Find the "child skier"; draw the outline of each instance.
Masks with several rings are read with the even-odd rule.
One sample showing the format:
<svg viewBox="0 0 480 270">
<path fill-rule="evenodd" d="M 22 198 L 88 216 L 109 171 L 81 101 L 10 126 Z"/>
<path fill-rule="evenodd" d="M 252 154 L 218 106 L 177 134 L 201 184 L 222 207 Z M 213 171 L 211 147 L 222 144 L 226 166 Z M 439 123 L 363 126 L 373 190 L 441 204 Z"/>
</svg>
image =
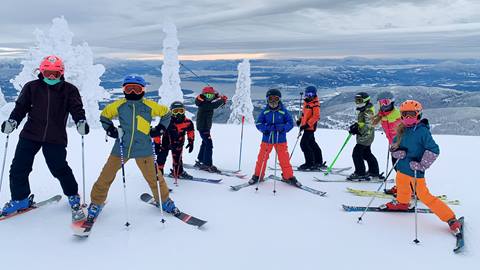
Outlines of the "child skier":
<svg viewBox="0 0 480 270">
<path fill-rule="evenodd" d="M 373 143 L 375 134 L 372 119 L 374 115 L 374 107 L 368 94 L 364 92 L 356 93 L 355 100 L 357 115 L 357 122 L 350 126 L 349 131 L 351 134 L 356 135 L 356 139 L 357 143 L 353 150 L 352 156 L 355 168 L 355 172 L 346 179 L 350 180 L 361 181 L 370 180 L 370 177 L 383 178 L 379 173 L 379 168 L 377 160 L 371 151 L 371 144 Z M 367 161 L 369 170 L 367 174 L 364 162 Z"/>
<path fill-rule="evenodd" d="M 297 120 L 297 125 L 303 133 L 300 143 L 300 146 L 304 154 L 305 159 L 305 163 L 299 166 L 298 169 L 303 171 L 312 170 L 317 170 L 326 167 L 323 163 L 322 151 L 315 140 L 315 133 L 320 116 L 320 103 L 317 94 L 317 89 L 313 86 L 308 86 L 305 90 L 305 99 L 304 99 L 302 115 L 301 119 Z"/>
<path fill-rule="evenodd" d="M 6 216 L 28 208 L 34 204 L 29 184 L 29 176 L 36 155 L 41 148 L 48 167 L 53 176 L 59 180 L 64 193 L 67 197 L 72 210 L 72 220 L 83 220 L 85 216 L 81 207 L 78 192 L 78 185 L 72 172 L 66 160 L 67 150 L 66 152 L 67 141 L 66 124 L 69 113 L 75 122 L 78 131 L 82 136 L 89 133 L 89 128 L 78 89 L 73 85 L 65 81 L 63 60 L 53 55 L 44 58 L 39 67 L 40 73 L 37 80 L 29 81 L 23 88 L 16 102 L 15 107 L 10 116 L 1 126 L 1 131 L 6 134 L 13 132 L 28 114 L 27 122 L 22 129 L 10 170 L 10 182 L 11 200 L 7 202 L 0 212 L 0 216 Z"/>
<path fill-rule="evenodd" d="M 374 126 L 378 125 L 380 122 L 388 141 L 390 147 L 393 142 L 393 140 L 396 135 L 397 131 L 397 127 L 401 121 L 401 114 L 399 110 L 395 107 L 394 102 L 395 101 L 392 93 L 388 91 L 378 93 L 377 98 L 380 110 L 377 115 L 374 117 L 373 122 Z M 388 194 L 396 194 L 396 188 L 395 186 L 385 191 Z M 397 160 L 391 155 L 391 161 L 394 166 Z"/>
<path fill-rule="evenodd" d="M 412 186 L 416 193 L 418 198 L 436 214 L 442 221 L 447 222 L 453 234 L 457 234 L 460 232 L 461 224 L 456 218 L 454 213 L 446 204 L 436 197 L 431 195 L 426 185 L 425 172 L 433 163 L 437 158 L 439 154 L 439 147 L 434 140 L 430 132 L 427 118 L 422 120 L 422 106 L 418 101 L 412 100 L 408 100 L 400 105 L 401 117 L 401 123 L 398 127 L 398 133 L 391 148 L 392 156 L 400 160 L 397 166 L 398 169 L 396 178 L 397 192 L 397 199 L 380 207 L 395 211 L 404 211 L 410 208 L 410 202 L 412 194 Z"/>
<path fill-rule="evenodd" d="M 125 97 L 114 102 L 106 106 L 101 114 L 100 120 L 108 136 L 116 139 L 113 149 L 97 180 L 94 184 L 91 191 L 91 203 L 88 209 L 87 223 L 93 223 L 100 212 L 107 197 L 109 189 L 115 178 L 117 171 L 122 167 L 122 158 L 125 163 L 130 159 L 135 159 L 137 166 L 141 171 L 150 188 L 157 203 L 160 201 L 157 186 L 157 180 L 160 186 L 162 203 L 163 210 L 169 213 L 174 213 L 178 211 L 174 203 L 169 197 L 169 189 L 166 184 L 162 174 L 157 174 L 154 163 L 151 137 L 159 136 L 163 132 L 170 121 L 170 112 L 168 108 L 153 101 L 143 98 L 145 91 L 146 82 L 142 77 L 136 76 L 127 76 L 123 82 L 123 90 Z M 150 128 L 150 124 L 154 117 L 161 117 L 160 123 L 155 128 Z M 118 117 L 120 124 L 119 128 L 115 127 L 111 120 Z"/>
<path fill-rule="evenodd" d="M 210 132 L 212 125 L 214 110 L 226 104 L 228 98 L 216 92 L 212 86 L 207 86 L 203 88 L 201 95 L 196 96 L 195 103 L 198 107 L 196 118 L 196 125 L 201 137 L 202 142 L 195 166 L 199 167 L 199 169 L 211 172 L 220 172 L 213 164 L 212 155 L 213 157 L 213 143 Z"/>
<path fill-rule="evenodd" d="M 170 149 L 172 152 L 173 166 L 170 175 L 171 177 L 185 179 L 192 179 L 193 177 L 186 172 L 183 167 L 182 155 L 184 142 L 185 142 L 185 135 L 187 135 L 188 141 L 186 148 L 191 153 L 194 147 L 194 125 L 192 121 L 185 116 L 185 108 L 183 102 L 176 101 L 171 104 L 170 108 L 172 115 L 170 123 L 165 133 L 160 137 L 155 137 L 155 152 L 156 150 L 158 168 L 163 174 L 164 170 L 164 166 Z"/>
<path fill-rule="evenodd" d="M 288 110 L 284 107 L 281 101 L 281 92 L 276 89 L 271 89 L 266 92 L 267 103 L 266 107 L 260 114 L 256 122 L 257 129 L 263 133 L 262 141 L 255 168 L 255 172 L 249 182 L 252 185 L 259 181 L 263 181 L 265 175 L 265 171 L 270 153 L 274 147 L 276 151 L 282 171 L 282 177 L 285 182 L 300 187 L 301 183 L 294 177 L 289 157 L 286 135 L 293 127 L 293 120 L 291 115 Z"/>
</svg>

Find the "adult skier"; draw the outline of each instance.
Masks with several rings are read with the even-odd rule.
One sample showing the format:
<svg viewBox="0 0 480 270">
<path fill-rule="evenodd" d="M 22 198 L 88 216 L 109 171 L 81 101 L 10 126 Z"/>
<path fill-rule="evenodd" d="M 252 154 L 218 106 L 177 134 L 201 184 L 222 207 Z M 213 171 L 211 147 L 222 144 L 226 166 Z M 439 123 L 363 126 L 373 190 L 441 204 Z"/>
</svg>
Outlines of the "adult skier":
<svg viewBox="0 0 480 270">
<path fill-rule="evenodd" d="M 7 202 L 0 213 L 0 216 L 6 216 L 28 208 L 34 203 L 29 184 L 29 176 L 36 155 L 41 148 L 48 167 L 53 176 L 59 180 L 63 193 L 67 196 L 72 212 L 72 220 L 79 220 L 84 219 L 85 215 L 81 207 L 77 183 L 71 169 L 66 160 L 67 150 L 66 152 L 67 141 L 66 124 L 69 113 L 75 122 L 78 131 L 82 136 L 89 134 L 89 126 L 86 119 L 81 98 L 77 87 L 66 81 L 64 75 L 65 69 L 62 59 L 55 55 L 51 55 L 44 58 L 40 64 L 38 79 L 26 83 L 16 101 L 15 107 L 8 120 L 4 121 L 1 126 L 1 131 L 6 134 L 13 132 L 28 114 L 27 120 L 20 134 L 14 157 L 10 169 L 10 182 L 11 200 Z"/>
<path fill-rule="evenodd" d="M 176 101 L 171 104 L 170 109 L 172 115 L 170 123 L 165 133 L 161 136 L 155 137 L 155 149 L 157 157 L 157 162 L 159 170 L 164 174 L 164 167 L 169 151 L 172 150 L 172 157 L 173 165 L 169 176 L 182 179 L 190 179 L 194 178 L 184 170 L 182 158 L 183 148 L 185 141 L 185 135 L 188 139 L 188 143 L 186 147 L 190 154 L 193 150 L 194 146 L 194 139 L 195 135 L 193 122 L 185 116 L 185 108 L 183 102 Z"/>
<path fill-rule="evenodd" d="M 262 142 L 259 151 L 254 174 L 249 181 L 249 184 L 254 184 L 259 181 L 263 181 L 269 156 L 273 148 L 275 148 L 282 172 L 282 177 L 285 182 L 300 187 L 301 183 L 294 177 L 289 157 L 286 135 L 293 127 L 293 120 L 291 115 L 281 101 L 281 92 L 277 89 L 271 89 L 266 92 L 267 104 L 258 117 L 256 124 L 257 129 L 263 134 Z"/>
<path fill-rule="evenodd" d="M 123 92 L 125 97 L 107 105 L 101 113 L 100 121 L 108 136 L 116 139 L 111 153 L 98 178 L 94 184 L 91 191 L 91 203 L 88 208 L 87 222 L 93 223 L 100 212 L 107 197 L 109 189 L 115 178 L 117 172 L 122 166 L 122 158 L 125 163 L 130 159 L 135 159 L 137 165 L 146 180 L 157 203 L 160 201 L 157 186 L 157 182 L 160 186 L 161 194 L 161 199 L 163 210 L 169 213 L 176 213 L 178 210 L 169 196 L 169 189 L 162 175 L 156 173 L 152 149 L 152 137 L 156 137 L 161 135 L 169 124 L 171 114 L 168 108 L 153 101 L 144 98 L 146 83 L 142 77 L 138 76 L 126 76 L 123 82 Z M 162 118 L 155 128 L 150 127 L 151 121 L 156 117 Z M 116 128 L 112 120 L 118 118 L 120 125 Z"/>
<path fill-rule="evenodd" d="M 394 138 L 396 135 L 398 126 L 401 122 L 401 114 L 399 110 L 395 107 L 394 102 L 395 102 L 393 94 L 389 91 L 385 91 L 377 94 L 377 99 L 379 106 L 379 112 L 375 116 L 373 120 L 373 126 L 377 126 L 380 122 L 388 141 L 390 147 L 393 142 Z M 396 188 L 394 185 L 393 187 L 385 191 L 388 194 L 396 194 Z M 397 160 L 391 155 L 391 160 L 394 166 Z"/>
<path fill-rule="evenodd" d="M 201 137 L 202 141 L 195 166 L 199 167 L 199 169 L 211 172 L 220 172 L 213 164 L 213 143 L 211 135 L 211 130 L 213 118 L 214 110 L 226 104 L 228 98 L 224 95 L 218 94 L 212 86 L 207 86 L 202 89 L 202 93 L 195 98 L 195 103 L 198 107 L 196 118 L 196 125 Z"/>
<path fill-rule="evenodd" d="M 317 128 L 317 124 L 320 118 L 320 102 L 317 96 L 317 89 L 313 86 L 309 86 L 305 88 L 305 96 L 303 105 L 302 116 L 297 122 L 297 125 L 303 133 L 300 143 L 300 146 L 304 154 L 305 159 L 305 163 L 299 166 L 298 169 L 304 171 L 325 168 L 323 161 L 322 152 L 315 140 L 315 132 Z"/>
<path fill-rule="evenodd" d="M 430 193 L 426 185 L 425 174 L 426 170 L 432 165 L 437 158 L 440 152 L 439 147 L 432 137 L 427 119 L 422 119 L 422 106 L 420 102 L 413 100 L 407 100 L 401 104 L 400 108 L 401 116 L 401 123 L 398 128 L 398 133 L 391 147 L 392 156 L 400 160 L 397 165 L 398 170 L 396 175 L 397 195 L 396 199 L 380 207 L 395 211 L 402 211 L 407 210 L 411 207 L 410 202 L 412 194 L 412 186 L 416 193 L 418 198 L 438 216 L 442 221 L 447 222 L 453 234 L 457 234 L 460 232 L 461 224 L 457 219 L 453 211 L 441 200 Z"/>
<path fill-rule="evenodd" d="M 355 168 L 355 172 L 348 177 L 347 180 L 362 181 L 369 180 L 373 177 L 379 178 L 383 178 L 379 173 L 379 166 L 377 160 L 371 151 L 371 144 L 373 143 L 375 134 L 372 119 L 375 113 L 374 107 L 368 94 L 364 92 L 360 92 L 355 95 L 355 100 L 357 116 L 357 121 L 349 127 L 349 132 L 354 135 L 356 135 L 356 141 L 357 143 L 353 150 L 352 156 Z M 367 174 L 364 161 L 367 161 L 369 171 Z"/>
</svg>

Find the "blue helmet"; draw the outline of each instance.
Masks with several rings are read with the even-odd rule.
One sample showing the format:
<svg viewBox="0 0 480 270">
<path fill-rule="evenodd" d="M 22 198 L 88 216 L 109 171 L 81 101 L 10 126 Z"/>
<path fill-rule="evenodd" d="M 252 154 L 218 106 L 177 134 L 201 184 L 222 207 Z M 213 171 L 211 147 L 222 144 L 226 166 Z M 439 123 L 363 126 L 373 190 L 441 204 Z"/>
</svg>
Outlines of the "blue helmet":
<svg viewBox="0 0 480 270">
<path fill-rule="evenodd" d="M 138 76 L 133 76 L 129 75 L 124 78 L 122 86 L 126 85 L 127 84 L 138 84 L 145 88 L 146 85 L 146 81 L 142 78 L 144 77 Z"/>
<path fill-rule="evenodd" d="M 305 88 L 305 95 L 308 96 L 316 96 L 317 94 L 317 88 L 314 86 L 309 86 Z"/>
</svg>

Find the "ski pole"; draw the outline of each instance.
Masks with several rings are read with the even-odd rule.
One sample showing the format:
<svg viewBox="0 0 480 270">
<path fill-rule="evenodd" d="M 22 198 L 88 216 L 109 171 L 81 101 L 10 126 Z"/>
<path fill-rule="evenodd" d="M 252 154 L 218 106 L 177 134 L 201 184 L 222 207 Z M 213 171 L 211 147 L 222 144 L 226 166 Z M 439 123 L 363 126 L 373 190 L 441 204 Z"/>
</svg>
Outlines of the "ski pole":
<svg viewBox="0 0 480 270">
<path fill-rule="evenodd" d="M 125 168 L 125 164 L 123 148 L 124 148 L 123 138 L 119 136 L 120 148 L 121 167 L 122 171 L 123 187 L 124 195 L 125 213 L 126 221 L 125 225 L 127 229 L 130 225 L 129 220 L 128 206 L 127 199 L 126 185 Z"/>
<path fill-rule="evenodd" d="M 339 156 L 345 147 L 352 136 L 352 135 L 353 134 L 349 133 L 348 137 L 347 137 L 342 146 L 337 154 L 335 158 L 328 168 L 326 172 L 324 174 L 325 176 L 329 174 L 331 171 Z"/>
<path fill-rule="evenodd" d="M 157 186 L 157 190 L 159 198 L 159 206 L 161 214 L 161 223 L 165 224 L 165 219 L 162 202 L 161 193 L 160 181 L 158 175 L 158 171 L 157 156 L 155 150 L 155 144 L 153 138 L 152 140 L 152 149 L 153 157 L 155 172 L 156 182 Z"/>
<path fill-rule="evenodd" d="M 274 187 L 273 192 L 275 196 L 276 193 L 277 172 L 277 168 L 278 152 L 278 141 L 279 133 L 280 132 L 276 131 L 276 142 L 274 146 L 275 150 L 275 158 L 274 175 Z"/>
<path fill-rule="evenodd" d="M 301 119 L 302 115 L 303 96 L 303 92 L 300 92 L 299 108 L 298 119 Z M 299 131 L 296 142 L 295 143 L 291 153 L 289 157 L 290 161 L 293 155 L 299 140 L 302 134 L 302 131 L 299 127 Z"/>
<path fill-rule="evenodd" d="M 259 189 L 260 180 L 264 180 L 262 179 L 265 177 L 261 178 L 263 173 L 265 173 L 266 167 L 266 160 L 269 153 L 268 149 L 269 145 L 268 144 L 269 144 L 273 141 L 272 138 L 271 139 L 273 133 L 270 131 L 269 139 L 267 145 L 265 149 L 262 164 L 260 170 L 259 178 L 257 182 L 257 184 L 255 189 L 256 193 Z"/>
<path fill-rule="evenodd" d="M 87 206 L 85 200 L 86 195 L 85 180 L 85 152 L 84 141 L 84 137 L 82 134 L 81 138 L 82 154 L 82 176 L 83 194 L 83 200 L 82 207 L 86 207 Z"/>
<path fill-rule="evenodd" d="M 394 167 L 392 167 L 385 178 L 385 179 L 381 184 L 376 191 L 377 192 L 379 192 L 384 185 L 388 179 L 388 178 L 393 171 L 397 163 L 400 161 L 398 160 L 397 160 L 394 166 Z M 361 222 L 363 217 L 366 213 L 368 209 L 371 205 L 373 202 L 375 198 L 375 196 L 372 196 L 370 201 L 369 202 L 367 206 L 361 215 L 358 219 L 357 223 L 359 223 Z"/>
<path fill-rule="evenodd" d="M 238 171 L 241 171 L 242 152 L 243 142 L 244 128 L 245 116 L 242 116 L 241 134 L 240 140 L 240 144 L 239 159 Z"/>
<path fill-rule="evenodd" d="M 415 238 L 413 242 L 416 244 L 419 244 L 420 242 L 418 239 L 418 219 L 417 204 L 418 200 L 417 191 L 417 170 L 414 170 L 414 198 L 415 222 Z"/>
<path fill-rule="evenodd" d="M 190 72 L 202 82 L 209 86 L 211 85 L 209 83 L 205 81 L 192 70 L 184 65 L 182 62 L 179 62 L 180 65 Z"/>
<path fill-rule="evenodd" d="M 301 129 L 298 134 L 297 138 L 291 153 L 289 157 L 289 159 L 290 161 L 293 155 L 295 150 L 300 138 L 301 138 L 302 134 L 302 133 Z"/>
<path fill-rule="evenodd" d="M 0 193 L 1 191 L 3 181 L 4 173 L 5 166 L 7 153 L 8 147 L 9 137 L 9 133 L 6 137 L 5 146 L 4 155 L 2 165 L 2 167 L 0 179 Z"/>
<path fill-rule="evenodd" d="M 387 151 L 386 169 L 385 172 L 388 172 L 389 171 L 390 155 L 390 147 L 388 144 Z M 385 183 L 384 191 L 385 190 L 387 190 L 387 183 Z"/>
</svg>

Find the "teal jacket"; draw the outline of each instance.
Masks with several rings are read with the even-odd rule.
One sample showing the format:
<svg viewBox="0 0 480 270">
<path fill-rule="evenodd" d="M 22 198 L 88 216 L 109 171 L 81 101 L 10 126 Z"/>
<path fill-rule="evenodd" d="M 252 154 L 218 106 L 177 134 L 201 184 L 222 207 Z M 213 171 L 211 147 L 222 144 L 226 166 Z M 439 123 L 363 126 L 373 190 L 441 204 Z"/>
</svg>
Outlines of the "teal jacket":
<svg viewBox="0 0 480 270">
<path fill-rule="evenodd" d="M 161 117 L 160 123 L 166 127 L 169 125 L 171 114 L 169 108 L 165 106 L 144 98 L 140 100 L 128 100 L 124 98 L 112 103 L 106 106 L 102 112 L 100 118 L 103 128 L 106 130 L 115 123 L 111 121 L 117 117 L 124 132 L 123 138 L 123 154 L 125 159 L 151 156 L 153 155 L 152 146 L 152 140 L 150 136 L 150 126 L 155 117 Z M 115 156 L 120 156 L 120 138 L 117 138 L 112 150 L 111 154 Z"/>
<path fill-rule="evenodd" d="M 428 122 L 428 120 L 424 119 L 416 126 L 405 128 L 398 148 L 406 151 L 406 157 L 398 162 L 397 166 L 397 170 L 404 174 L 414 177 L 414 171 L 410 167 L 410 162 L 415 161 L 419 162 L 422 158 L 425 151 L 428 150 L 436 154 L 440 153 L 439 147 L 434 140 L 431 134 Z M 424 178 L 424 172 L 420 171 L 417 171 L 417 178 Z M 394 142 L 397 142 L 398 138 L 399 137 L 395 137 Z"/>
</svg>

